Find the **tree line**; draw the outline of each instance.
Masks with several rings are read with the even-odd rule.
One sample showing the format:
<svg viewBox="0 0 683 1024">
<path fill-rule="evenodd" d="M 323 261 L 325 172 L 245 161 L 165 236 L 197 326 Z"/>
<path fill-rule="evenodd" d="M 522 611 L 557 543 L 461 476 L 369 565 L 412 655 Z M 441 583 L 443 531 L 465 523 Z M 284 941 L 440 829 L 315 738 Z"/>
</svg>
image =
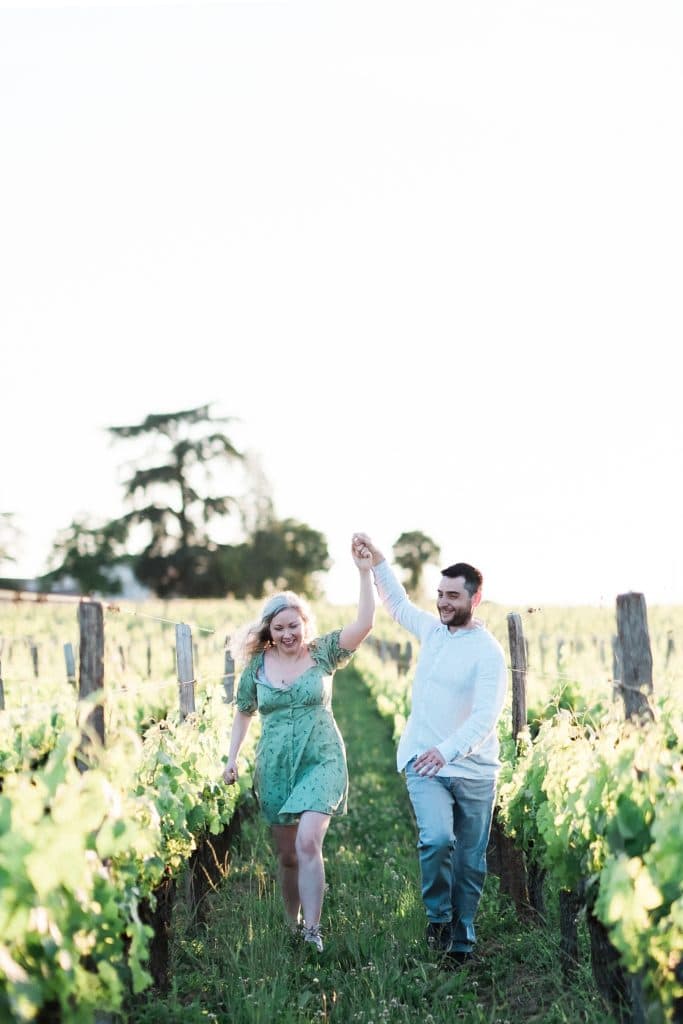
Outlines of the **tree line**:
<svg viewBox="0 0 683 1024">
<path fill-rule="evenodd" d="M 159 597 L 261 597 L 273 588 L 289 588 L 313 598 L 321 596 L 321 578 L 331 565 L 326 536 L 305 522 L 277 516 L 267 479 L 251 465 L 252 486 L 247 497 L 211 494 L 212 479 L 221 468 L 248 464 L 248 457 L 236 448 L 225 429 L 233 418 L 213 416 L 210 404 L 174 412 L 149 414 L 141 423 L 105 428 L 111 440 L 145 452 L 129 461 L 123 489 L 124 514 L 108 521 L 94 522 L 88 518 L 76 518 L 56 535 L 49 561 L 49 571 L 37 582 L 48 591 L 72 579 L 83 593 L 120 594 L 122 587 L 119 568 L 129 566 L 136 580 Z M 413 595 L 419 594 L 423 568 L 440 557 L 439 547 L 420 530 L 401 534 L 393 548 L 395 561 L 406 571 L 406 587 Z M 239 518 L 241 540 L 235 544 L 219 543 L 214 538 L 216 524 L 230 516 Z M 3 512 L 5 531 L 0 540 L 0 560 L 12 561 L 9 528 L 16 530 L 9 515 Z"/>
</svg>

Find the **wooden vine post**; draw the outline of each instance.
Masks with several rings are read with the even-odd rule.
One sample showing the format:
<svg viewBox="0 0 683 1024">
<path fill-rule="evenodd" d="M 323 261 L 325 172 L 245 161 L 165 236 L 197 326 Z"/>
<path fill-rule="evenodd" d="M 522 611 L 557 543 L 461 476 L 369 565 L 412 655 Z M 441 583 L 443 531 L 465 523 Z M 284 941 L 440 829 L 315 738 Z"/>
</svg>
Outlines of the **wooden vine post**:
<svg viewBox="0 0 683 1024">
<path fill-rule="evenodd" d="M 150 943 L 149 969 L 156 987 L 160 992 L 166 992 L 170 983 L 170 945 L 171 923 L 177 888 L 176 876 L 168 875 L 155 888 L 153 901 L 145 899 L 140 906 L 141 920 L 152 927 L 153 933 Z M 175 645 L 174 658 L 178 683 L 180 720 L 184 720 L 195 711 L 193 652 L 191 628 L 183 622 L 175 625 Z M 148 675 L 151 670 L 151 643 L 147 641 L 147 663 Z"/>
<path fill-rule="evenodd" d="M 405 675 L 409 672 L 412 661 L 412 645 L 410 640 L 406 641 L 403 655 L 399 653 L 398 671 L 399 675 Z"/>
<path fill-rule="evenodd" d="M 74 650 L 71 642 L 66 642 L 63 647 L 64 652 L 67 680 L 69 683 L 75 686 L 76 682 L 76 670 Z"/>
<path fill-rule="evenodd" d="M 183 722 L 187 716 L 195 712 L 195 696 L 194 689 L 195 683 L 193 661 L 193 653 L 192 636 L 190 627 L 183 623 L 178 623 L 175 628 L 176 640 L 176 651 L 177 673 L 179 692 L 179 700 L 180 718 Z"/>
<path fill-rule="evenodd" d="M 500 890 L 510 896 L 519 914 L 525 916 L 544 912 L 541 904 L 540 908 L 534 901 L 539 899 L 540 886 L 532 885 L 531 891 L 523 852 L 517 847 L 512 839 L 506 835 L 495 811 L 487 853 L 487 863 L 490 870 L 500 878 Z M 519 613 L 509 613 L 507 617 L 512 679 L 512 730 L 514 739 L 518 742 L 527 722 L 527 657 L 521 619 Z"/>
<path fill-rule="evenodd" d="M 611 640 L 612 650 L 612 700 L 617 701 L 620 695 L 622 671 L 622 656 L 619 638 L 616 634 Z"/>
<path fill-rule="evenodd" d="M 94 703 L 87 715 L 83 726 L 80 750 L 84 756 L 96 740 L 104 747 L 104 706 L 103 702 L 104 672 L 104 637 L 103 612 L 101 603 L 96 601 L 80 601 L 78 608 L 78 618 L 80 634 L 79 659 L 79 700 L 93 700 L 94 694 Z M 79 757 L 77 762 L 80 771 L 84 771 L 89 765 Z"/>
<path fill-rule="evenodd" d="M 648 697 L 653 693 L 652 658 L 644 594 L 630 592 L 618 596 L 616 601 L 617 637 L 615 648 L 619 658 L 619 674 L 614 683 L 623 698 L 626 720 L 644 727 L 655 719 Z M 610 941 L 607 929 L 594 913 L 596 890 L 593 886 L 587 904 L 587 923 L 590 941 L 592 971 L 598 989 L 618 1020 L 630 1024 L 644 1024 L 646 1015 L 641 976 L 627 973 L 621 964 L 618 952 Z"/>
<path fill-rule="evenodd" d="M 225 873 L 232 841 L 239 828 L 239 815 L 237 811 L 219 835 L 205 835 L 199 841 L 190 858 L 184 880 L 186 901 L 193 918 L 204 912 L 201 908 L 207 909 L 204 896 L 214 889 Z M 193 653 L 196 659 L 196 646 L 193 646 L 190 627 L 179 623 L 176 627 L 176 641 L 181 721 L 185 719 L 195 711 Z M 155 980 L 164 987 L 168 987 L 168 938 L 170 926 L 170 916 L 160 919 L 158 913 L 155 934 L 159 934 L 158 955 L 155 960 L 156 970 L 152 970 Z M 225 639 L 223 683 L 227 702 L 232 703 L 234 694 L 235 664 L 230 648 L 230 636 Z M 157 898 L 170 898 L 168 893 L 157 893 Z"/>
<path fill-rule="evenodd" d="M 515 740 L 519 741 L 520 735 L 527 725 L 527 657 L 521 617 L 518 613 L 509 613 L 507 617 L 508 631 L 508 637 L 511 659 L 512 695 L 512 733 Z"/>
<path fill-rule="evenodd" d="M 235 671 L 235 663 L 232 655 L 230 646 L 231 640 L 230 636 L 226 636 L 224 647 L 224 667 L 223 684 L 225 692 L 225 701 L 229 704 L 233 703 L 234 693 Z"/>
<path fill-rule="evenodd" d="M 654 716 L 647 697 L 653 693 L 652 658 L 647 618 L 645 598 L 643 594 L 633 592 L 617 596 L 617 628 L 621 658 L 621 675 L 620 688 L 627 718 L 635 722 L 654 721 Z"/>
<path fill-rule="evenodd" d="M 0 662 L 0 710 L 4 710 L 5 706 L 4 687 L 2 679 L 2 673 L 1 660 Z"/>
</svg>

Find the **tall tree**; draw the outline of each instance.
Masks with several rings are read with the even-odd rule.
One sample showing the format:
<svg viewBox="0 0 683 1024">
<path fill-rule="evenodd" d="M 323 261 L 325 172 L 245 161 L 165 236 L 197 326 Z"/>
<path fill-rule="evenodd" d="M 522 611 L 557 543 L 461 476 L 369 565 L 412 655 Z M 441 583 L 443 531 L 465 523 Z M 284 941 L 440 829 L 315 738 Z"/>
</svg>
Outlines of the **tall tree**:
<svg viewBox="0 0 683 1024">
<path fill-rule="evenodd" d="M 130 563 L 138 580 L 151 588 L 159 596 L 222 597 L 231 592 L 237 597 L 260 596 L 274 587 L 291 587 L 311 597 L 320 596 L 319 575 L 330 567 L 326 537 L 306 524 L 291 519 L 277 520 L 270 488 L 257 458 L 246 459 L 225 435 L 215 429 L 216 424 L 230 421 L 211 417 L 209 405 L 174 413 L 150 415 L 140 424 L 107 428 L 114 439 L 154 445 L 154 454 L 133 462 L 133 470 L 124 483 L 126 500 L 136 506 L 119 519 L 99 525 L 76 521 L 56 538 L 52 561 L 53 570 L 46 579 L 53 582 L 67 574 L 77 579 L 83 590 L 113 590 L 111 569 L 122 562 Z M 238 460 L 245 465 L 249 483 L 248 496 L 240 500 L 226 495 L 216 497 L 200 493 L 201 477 L 209 477 L 215 465 Z M 209 523 L 234 509 L 239 512 L 244 540 L 235 545 L 219 544 L 209 535 Z M 135 536 L 135 554 L 128 554 L 132 531 L 143 530 L 142 542 Z"/>
<path fill-rule="evenodd" d="M 145 501 L 123 517 L 128 527 L 145 527 L 150 537 L 136 564 L 136 577 L 162 595 L 193 593 L 193 580 L 196 574 L 202 575 L 202 559 L 206 560 L 206 553 L 216 548 L 209 537 L 208 528 L 211 521 L 228 513 L 235 499 L 227 495 L 215 496 L 200 492 L 200 484 L 211 478 L 212 471 L 220 463 L 233 463 L 243 458 L 227 435 L 216 429 L 219 424 L 233 422 L 231 417 L 213 417 L 208 405 L 170 413 L 150 414 L 139 424 L 109 427 L 109 432 L 114 439 L 152 441 L 156 450 L 161 445 L 162 455 L 150 464 L 138 465 L 124 484 L 124 498 L 132 503 Z"/>
<path fill-rule="evenodd" d="M 259 529 L 267 529 L 271 523 L 275 521 L 275 509 L 271 486 L 264 472 L 260 456 L 253 451 L 245 452 L 244 461 L 244 467 L 247 484 L 247 496 L 239 500 L 239 512 L 243 531 L 245 536 L 252 537 Z"/>
<path fill-rule="evenodd" d="M 401 534 L 393 546 L 394 562 L 407 571 L 406 590 L 413 596 L 419 596 L 421 592 L 423 571 L 427 564 L 436 564 L 440 556 L 440 548 L 430 537 L 420 531 L 409 531 Z"/>
<path fill-rule="evenodd" d="M 248 542 L 233 548 L 224 547 L 221 551 L 221 559 L 229 591 L 239 597 L 249 596 L 261 597 L 271 588 L 290 588 L 314 599 L 321 596 L 320 575 L 329 570 L 330 562 L 327 542 L 323 534 L 304 523 L 291 518 L 281 520 L 277 518 L 270 485 L 263 470 L 260 459 L 255 453 L 249 453 L 245 458 L 245 467 L 249 483 L 248 497 L 239 504 L 243 530 Z"/>
<path fill-rule="evenodd" d="M 294 590 L 313 598 L 321 596 L 321 590 L 318 583 L 318 574 L 327 571 L 330 565 L 328 548 L 324 535 L 306 524 L 289 518 L 282 520 L 273 520 L 265 527 L 256 531 L 252 538 L 250 556 L 251 571 L 258 588 L 251 592 L 260 597 L 268 584 Z"/>
<path fill-rule="evenodd" d="M 125 521 L 117 520 L 101 525 L 92 525 L 85 521 L 74 520 L 66 529 L 60 531 L 54 541 L 49 560 L 51 570 L 41 580 L 48 588 L 67 575 L 77 582 L 82 593 L 103 592 L 109 594 L 121 593 L 121 583 L 106 570 L 125 560 L 125 548 L 128 530 Z"/>
</svg>

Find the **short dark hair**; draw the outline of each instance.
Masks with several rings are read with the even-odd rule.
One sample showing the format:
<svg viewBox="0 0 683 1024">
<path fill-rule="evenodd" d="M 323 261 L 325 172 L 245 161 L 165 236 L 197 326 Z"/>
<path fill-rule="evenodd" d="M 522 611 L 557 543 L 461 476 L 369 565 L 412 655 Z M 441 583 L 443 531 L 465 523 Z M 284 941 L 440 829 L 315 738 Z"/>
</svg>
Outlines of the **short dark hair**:
<svg viewBox="0 0 683 1024">
<path fill-rule="evenodd" d="M 463 577 L 465 581 L 465 588 L 471 598 L 483 587 L 483 574 L 477 569 L 468 563 L 460 562 L 441 570 L 442 576 L 453 579 L 459 577 Z"/>
</svg>

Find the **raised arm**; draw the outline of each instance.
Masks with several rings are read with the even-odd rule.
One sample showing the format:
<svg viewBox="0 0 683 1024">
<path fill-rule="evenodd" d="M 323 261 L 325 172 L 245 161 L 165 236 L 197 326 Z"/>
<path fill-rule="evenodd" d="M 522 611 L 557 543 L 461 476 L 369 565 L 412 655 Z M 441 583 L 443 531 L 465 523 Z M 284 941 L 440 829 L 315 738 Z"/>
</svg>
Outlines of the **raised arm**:
<svg viewBox="0 0 683 1024">
<path fill-rule="evenodd" d="M 386 559 L 384 555 L 367 534 L 359 532 L 354 534 L 352 548 L 354 555 L 363 555 L 369 552 L 371 559 L 371 564 L 373 568 Z"/>
<path fill-rule="evenodd" d="M 367 534 L 359 532 L 354 534 L 353 547 L 355 553 L 359 555 L 370 554 L 373 568 L 374 581 L 380 598 L 387 611 L 396 622 L 422 640 L 425 632 L 433 628 L 438 621 L 432 614 L 421 609 L 413 603 L 380 549 L 375 545 Z"/>
<path fill-rule="evenodd" d="M 343 627 L 340 636 L 340 646 L 345 650 L 354 651 L 370 632 L 374 624 L 375 602 L 372 581 L 372 555 L 368 549 L 361 550 L 354 537 L 351 550 L 352 558 L 359 571 L 359 594 L 357 614 L 355 621 Z"/>
</svg>

